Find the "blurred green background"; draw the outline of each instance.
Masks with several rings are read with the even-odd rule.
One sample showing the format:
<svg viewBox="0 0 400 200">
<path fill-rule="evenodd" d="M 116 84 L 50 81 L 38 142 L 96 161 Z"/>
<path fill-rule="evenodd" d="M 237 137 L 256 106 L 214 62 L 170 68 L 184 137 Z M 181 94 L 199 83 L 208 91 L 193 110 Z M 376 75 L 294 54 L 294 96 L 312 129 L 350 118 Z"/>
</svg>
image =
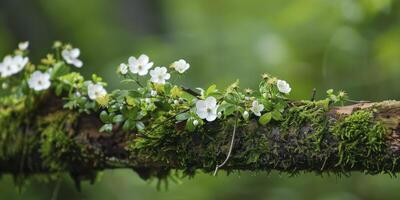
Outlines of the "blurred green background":
<svg viewBox="0 0 400 200">
<path fill-rule="evenodd" d="M 93 73 L 101 74 L 112 88 L 121 87 L 115 72 L 118 65 L 132 55 L 137 56 L 145 52 L 158 65 L 167 65 L 182 57 L 191 63 L 191 69 L 185 77 L 175 81 L 188 87 L 205 87 L 213 83 L 223 87 L 239 78 L 243 87 L 257 87 L 261 74 L 267 72 L 287 80 L 293 88 L 291 97 L 295 99 L 309 99 L 313 88 L 317 88 L 317 97 L 324 96 L 325 90 L 330 88 L 346 90 L 353 99 L 363 100 L 399 99 L 400 95 L 400 1 L 391 0 L 210 0 L 0 0 L 0 55 L 5 55 L 15 49 L 19 41 L 30 40 L 31 59 L 36 63 L 49 52 L 54 39 L 69 42 L 81 49 L 84 67 L 78 70 L 87 76 Z M 184 179 L 181 184 L 170 183 L 169 190 L 156 191 L 156 182 L 150 183 L 143 181 L 130 170 L 106 171 L 101 180 L 94 185 L 84 184 L 82 192 L 76 191 L 71 180 L 67 177 L 62 181 L 58 199 L 208 199 L 295 199 L 319 199 L 323 200 L 344 199 L 400 199 L 400 181 L 387 175 L 371 176 L 355 174 L 350 177 L 322 176 L 308 174 L 291 177 L 286 175 L 257 173 L 236 173 L 229 176 L 222 175 L 216 178 L 205 174 L 199 174 L 193 179 Z M 10 176 L 4 176 L 0 181 L 0 199 L 50 199 L 56 183 L 30 182 L 19 195 Z"/>
</svg>

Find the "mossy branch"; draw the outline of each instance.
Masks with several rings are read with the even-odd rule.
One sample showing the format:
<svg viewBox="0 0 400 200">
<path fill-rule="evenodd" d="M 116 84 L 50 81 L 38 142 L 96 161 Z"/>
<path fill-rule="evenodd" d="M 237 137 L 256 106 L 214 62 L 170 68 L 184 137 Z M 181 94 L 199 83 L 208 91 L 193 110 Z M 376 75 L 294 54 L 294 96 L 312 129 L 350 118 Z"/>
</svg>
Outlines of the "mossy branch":
<svg viewBox="0 0 400 200">
<path fill-rule="evenodd" d="M 92 178 L 96 171 L 119 168 L 132 168 L 143 178 L 156 177 L 162 178 L 167 176 L 171 170 L 181 170 L 188 175 L 193 175 L 197 169 L 212 173 L 217 164 L 225 160 L 228 152 L 235 118 L 229 118 L 208 123 L 194 132 L 185 131 L 183 122 L 165 121 L 163 132 L 157 131 L 147 134 L 131 132 L 123 132 L 119 126 L 114 127 L 112 133 L 103 133 L 98 131 L 102 124 L 97 114 L 88 115 L 64 109 L 62 99 L 52 95 L 49 95 L 38 99 L 32 109 L 26 109 L 23 102 L 12 102 L 0 106 L 0 173 L 11 173 L 17 175 L 27 175 L 39 173 L 50 173 L 68 172 L 78 180 Z M 387 101 L 376 103 L 363 103 L 342 107 L 327 107 L 323 101 L 299 101 L 289 103 L 282 121 L 272 121 L 267 125 L 260 125 L 255 118 L 238 124 L 232 152 L 229 160 L 221 169 L 230 171 L 235 170 L 266 171 L 276 170 L 291 173 L 306 172 L 347 174 L 352 171 L 361 171 L 369 174 L 386 173 L 394 174 L 400 170 L 398 159 L 400 154 L 400 101 Z"/>
</svg>

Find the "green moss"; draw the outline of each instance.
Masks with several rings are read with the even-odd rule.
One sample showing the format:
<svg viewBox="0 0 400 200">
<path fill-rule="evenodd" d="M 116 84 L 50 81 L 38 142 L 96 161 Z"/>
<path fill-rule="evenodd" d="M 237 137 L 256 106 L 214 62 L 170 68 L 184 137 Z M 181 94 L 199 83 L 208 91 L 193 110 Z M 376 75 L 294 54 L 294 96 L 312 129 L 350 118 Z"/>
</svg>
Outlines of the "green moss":
<svg viewBox="0 0 400 200">
<path fill-rule="evenodd" d="M 338 156 L 339 158 L 337 166 L 343 165 L 344 166 L 349 165 L 353 167 L 357 164 L 362 166 L 360 167 L 369 170 L 378 171 L 382 168 L 376 165 L 382 162 L 387 149 L 385 141 L 386 137 L 386 131 L 382 123 L 374 121 L 374 115 L 373 111 L 365 110 L 360 110 L 338 121 L 335 126 L 331 128 L 332 134 L 338 138 Z"/>
<path fill-rule="evenodd" d="M 41 157 L 43 161 L 43 165 L 48 168 L 52 171 L 60 171 L 70 168 L 71 163 L 78 162 L 82 158 L 83 150 L 83 146 L 77 144 L 75 140 L 71 137 L 74 132 L 71 126 L 75 121 L 77 116 L 69 112 L 61 111 L 46 116 L 38 120 L 38 129 L 40 132 L 40 146 L 39 150 Z"/>
</svg>

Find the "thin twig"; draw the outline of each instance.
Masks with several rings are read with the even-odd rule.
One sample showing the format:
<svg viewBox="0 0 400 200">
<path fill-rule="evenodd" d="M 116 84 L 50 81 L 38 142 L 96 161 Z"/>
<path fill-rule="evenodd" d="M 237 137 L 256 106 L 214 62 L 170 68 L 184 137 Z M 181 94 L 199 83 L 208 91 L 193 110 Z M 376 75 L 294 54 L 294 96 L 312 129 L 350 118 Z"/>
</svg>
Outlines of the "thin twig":
<svg viewBox="0 0 400 200">
<path fill-rule="evenodd" d="M 232 137 L 231 141 L 230 146 L 227 157 L 226 158 L 221 164 L 217 165 L 213 174 L 213 176 L 216 176 L 217 173 L 219 168 L 223 167 L 226 164 L 230 157 L 232 152 L 234 142 L 235 138 L 237 124 L 238 122 L 238 116 L 236 112 L 235 118 L 236 117 L 234 126 L 233 130 Z"/>
</svg>

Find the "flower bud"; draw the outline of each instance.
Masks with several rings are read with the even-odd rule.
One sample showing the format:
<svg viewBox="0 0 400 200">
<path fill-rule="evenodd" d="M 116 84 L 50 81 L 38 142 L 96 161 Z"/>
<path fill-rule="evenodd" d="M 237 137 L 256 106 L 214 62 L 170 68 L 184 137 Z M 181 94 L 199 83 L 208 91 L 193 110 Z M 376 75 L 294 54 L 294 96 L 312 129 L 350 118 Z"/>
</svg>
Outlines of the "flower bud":
<svg viewBox="0 0 400 200">
<path fill-rule="evenodd" d="M 244 111 L 242 115 L 245 120 L 246 118 L 246 121 L 249 117 L 249 112 L 248 111 Z"/>
</svg>

